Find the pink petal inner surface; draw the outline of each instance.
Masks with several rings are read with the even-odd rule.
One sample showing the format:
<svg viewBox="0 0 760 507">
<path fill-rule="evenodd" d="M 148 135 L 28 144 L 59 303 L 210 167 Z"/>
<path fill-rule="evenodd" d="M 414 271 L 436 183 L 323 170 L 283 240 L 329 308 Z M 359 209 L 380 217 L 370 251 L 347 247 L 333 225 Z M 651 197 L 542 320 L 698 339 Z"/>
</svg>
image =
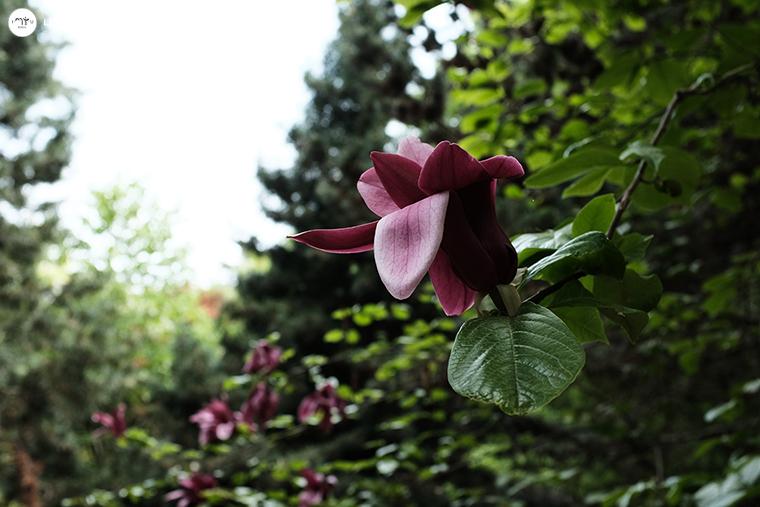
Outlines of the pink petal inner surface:
<svg viewBox="0 0 760 507">
<path fill-rule="evenodd" d="M 426 143 L 421 142 L 417 137 L 410 136 L 403 139 L 399 142 L 398 154 L 403 156 L 416 162 L 420 167 L 424 166 L 427 159 L 433 151 L 433 147 Z"/>
<path fill-rule="evenodd" d="M 385 189 L 375 169 L 371 167 L 361 175 L 357 184 L 357 188 L 365 203 L 369 209 L 377 215 L 381 217 L 398 210 L 399 208 Z"/>
<path fill-rule="evenodd" d="M 314 229 L 290 236 L 289 237 L 294 240 L 314 248 L 325 252 L 342 254 L 363 252 L 372 250 L 376 227 L 379 222 L 375 221 L 369 223 L 345 228 L 331 229 Z"/>
<path fill-rule="evenodd" d="M 411 295 L 427 271 L 434 259 L 441 243 L 449 197 L 449 192 L 435 194 L 380 219 L 376 233 L 375 261 L 382 281 L 390 293 L 397 299 L 406 299 Z"/>
</svg>

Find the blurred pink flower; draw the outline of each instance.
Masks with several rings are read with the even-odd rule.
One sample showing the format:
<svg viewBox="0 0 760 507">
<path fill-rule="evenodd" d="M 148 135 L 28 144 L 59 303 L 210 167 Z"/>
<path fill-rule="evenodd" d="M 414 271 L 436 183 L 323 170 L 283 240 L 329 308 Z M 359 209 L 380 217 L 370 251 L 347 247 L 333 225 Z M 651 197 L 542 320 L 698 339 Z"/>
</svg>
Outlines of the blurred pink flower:
<svg viewBox="0 0 760 507">
<path fill-rule="evenodd" d="M 309 507 L 320 504 L 336 486 L 337 482 L 337 478 L 333 475 L 326 475 L 314 471 L 310 469 L 303 469 L 300 474 L 308 481 L 299 496 L 299 507 Z"/>
<path fill-rule="evenodd" d="M 249 425 L 252 429 L 256 429 L 258 425 L 265 426 L 267 422 L 275 416 L 278 408 L 279 400 L 279 395 L 264 382 L 260 382 L 251 393 L 248 399 L 244 402 L 238 415 L 239 420 Z"/>
<path fill-rule="evenodd" d="M 323 431 L 329 431 L 333 425 L 331 418 L 334 413 L 344 416 L 345 412 L 346 402 L 338 396 L 334 386 L 330 383 L 326 383 L 318 389 L 304 398 L 299 405 L 298 410 L 298 418 L 301 423 L 305 423 L 314 415 L 321 415 L 321 419 L 319 425 Z"/>
<path fill-rule="evenodd" d="M 251 355 L 250 359 L 245 363 L 243 370 L 246 373 L 268 373 L 275 369 L 279 364 L 282 353 L 282 348 L 271 345 L 267 340 L 259 340 Z"/>
<path fill-rule="evenodd" d="M 216 487 L 217 483 L 214 477 L 208 474 L 194 473 L 189 476 L 179 481 L 180 488 L 172 491 L 165 495 L 164 499 L 168 502 L 178 501 L 177 507 L 188 507 L 197 505 L 203 501 L 202 491 Z"/>
<path fill-rule="evenodd" d="M 124 403 L 119 403 L 116 409 L 112 412 L 96 412 L 92 414 L 91 419 L 92 421 L 101 425 L 102 427 L 95 433 L 102 433 L 109 430 L 115 438 L 121 437 L 125 432 L 127 428 L 126 419 L 126 407 Z"/>
<path fill-rule="evenodd" d="M 190 421 L 198 425 L 200 430 L 199 437 L 199 441 L 201 445 L 205 445 L 211 442 L 228 440 L 233 435 L 236 425 L 236 417 L 225 401 L 214 399 L 200 410 L 190 417 Z"/>
<path fill-rule="evenodd" d="M 515 179 L 524 175 L 522 165 L 512 156 L 497 156 L 479 162 L 457 145 L 447 141 L 440 142 L 435 148 L 414 138 L 406 138 L 400 142 L 398 154 L 371 152 L 373 167 L 363 173 L 356 186 L 368 207 L 381 218 L 375 222 L 339 229 L 316 229 L 290 236 L 295 240 L 322 251 L 333 253 L 357 253 L 375 249 L 375 260 L 380 278 L 390 293 L 397 299 L 406 299 L 411 295 L 426 273 L 430 274 L 434 289 L 447 316 L 461 314 L 473 304 L 477 292 L 489 292 L 495 285 L 510 283 L 516 274 L 517 254 L 498 223 L 495 211 L 496 179 Z"/>
</svg>

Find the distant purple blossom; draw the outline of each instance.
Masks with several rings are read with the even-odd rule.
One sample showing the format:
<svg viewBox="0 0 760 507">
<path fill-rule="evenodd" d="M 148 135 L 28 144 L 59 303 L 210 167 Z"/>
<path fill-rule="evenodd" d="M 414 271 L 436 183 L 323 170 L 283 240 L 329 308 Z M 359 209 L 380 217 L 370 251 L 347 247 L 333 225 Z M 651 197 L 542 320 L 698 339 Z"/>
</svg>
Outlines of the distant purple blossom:
<svg viewBox="0 0 760 507">
<path fill-rule="evenodd" d="M 200 430 L 199 437 L 199 441 L 202 446 L 212 442 L 219 441 L 227 441 L 233 434 L 236 427 L 236 419 L 235 415 L 226 402 L 215 398 L 200 410 L 190 417 L 190 421 L 198 425 Z"/>
<path fill-rule="evenodd" d="M 168 502 L 178 501 L 177 507 L 188 507 L 200 504 L 203 499 L 202 491 L 216 487 L 217 482 L 213 476 L 206 474 L 198 473 L 194 473 L 189 476 L 179 481 L 180 488 L 172 491 L 165 495 L 164 499 Z"/>
<path fill-rule="evenodd" d="M 259 340 L 249 359 L 244 366 L 243 371 L 246 373 L 269 373 L 275 369 L 279 364 L 282 353 L 282 348 L 271 345 L 267 340 Z"/>
<path fill-rule="evenodd" d="M 306 479 L 306 485 L 299 496 L 299 507 L 310 507 L 320 504 L 329 494 L 333 490 L 337 483 L 337 478 L 333 475 L 327 475 L 316 472 L 310 469 L 303 469 L 300 474 Z"/>
<path fill-rule="evenodd" d="M 249 425 L 252 429 L 256 429 L 258 425 L 265 426 L 267 422 L 276 415 L 279 403 L 279 395 L 269 386 L 264 382 L 260 382 L 251 393 L 248 399 L 244 402 L 238 415 L 239 420 Z"/>
<path fill-rule="evenodd" d="M 96 412 L 92 414 L 91 419 L 92 421 L 101 425 L 101 428 L 95 432 L 99 434 L 109 430 L 115 438 L 121 437 L 125 432 L 127 428 L 126 419 L 126 407 L 124 403 L 119 403 L 116 409 L 112 412 Z"/>
<path fill-rule="evenodd" d="M 305 423 L 314 415 L 321 415 L 321 419 L 319 425 L 323 431 L 328 431 L 333 427 L 332 418 L 333 414 L 345 415 L 346 402 L 339 397 L 334 386 L 329 383 L 325 383 L 315 391 L 304 398 L 301 402 L 298 408 L 298 418 L 301 423 Z"/>
</svg>

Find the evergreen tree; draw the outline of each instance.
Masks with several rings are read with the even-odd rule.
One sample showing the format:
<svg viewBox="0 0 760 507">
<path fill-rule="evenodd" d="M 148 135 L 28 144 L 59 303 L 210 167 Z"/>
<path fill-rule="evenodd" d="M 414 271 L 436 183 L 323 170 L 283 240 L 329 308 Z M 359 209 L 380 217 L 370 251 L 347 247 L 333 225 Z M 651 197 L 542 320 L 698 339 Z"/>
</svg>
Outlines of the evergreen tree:
<svg viewBox="0 0 760 507">
<path fill-rule="evenodd" d="M 360 174 L 370 166 L 369 153 L 387 146 L 390 140 L 386 132 L 388 122 L 394 119 L 422 129 L 423 135 L 432 139 L 444 137 L 440 121 L 443 111 L 443 82 L 439 77 L 429 80 L 422 77 L 410 58 L 408 34 L 397 27 L 392 3 L 384 0 L 362 0 L 342 5 L 338 38 L 327 49 L 322 76 L 307 75 L 306 82 L 313 94 L 304 122 L 291 129 L 290 140 L 298 152 L 294 167 L 281 170 L 259 169 L 259 177 L 265 188 L 279 199 L 279 205 L 266 208 L 269 218 L 290 225 L 297 231 L 320 227 L 341 227 L 363 222 L 374 217 L 361 200 L 355 186 Z M 253 237 L 244 247 L 251 254 L 270 258 L 269 270 L 242 276 L 239 282 L 240 302 L 231 309 L 231 315 L 243 318 L 249 331 L 258 337 L 277 329 L 285 338 L 307 346 L 319 343 L 330 321 L 330 311 L 344 306 L 388 298 L 378 279 L 371 253 L 342 258 L 287 244 L 262 251 Z M 226 346 L 238 364 L 249 344 L 228 335 Z"/>
<path fill-rule="evenodd" d="M 68 129 L 74 109 L 69 94 L 52 76 L 55 47 L 40 40 L 40 30 L 24 38 L 15 36 L 6 28 L 0 32 L 0 124 L 3 141 L 0 145 L 0 350 L 0 384 L 2 391 L 0 399 L 0 479 L 16 485 L 14 495 L 30 506 L 39 505 L 39 475 L 42 469 L 38 461 L 40 454 L 46 446 L 36 430 L 40 426 L 34 423 L 44 408 L 41 383 L 37 382 L 36 369 L 40 367 L 33 359 L 41 359 L 33 353 L 41 344 L 30 338 L 46 325 L 40 317 L 50 296 L 36 275 L 36 267 L 45 246 L 57 236 L 52 205 L 30 206 L 27 199 L 28 191 L 37 184 L 55 182 L 68 162 L 70 138 Z M 4 21 L 15 8 L 26 7 L 25 1 L 1 0 L 0 12 Z M 45 101 L 49 107 L 53 100 L 60 110 L 58 115 L 46 115 L 40 107 Z M 0 503 L 4 503 L 2 493 L 0 488 Z"/>
</svg>

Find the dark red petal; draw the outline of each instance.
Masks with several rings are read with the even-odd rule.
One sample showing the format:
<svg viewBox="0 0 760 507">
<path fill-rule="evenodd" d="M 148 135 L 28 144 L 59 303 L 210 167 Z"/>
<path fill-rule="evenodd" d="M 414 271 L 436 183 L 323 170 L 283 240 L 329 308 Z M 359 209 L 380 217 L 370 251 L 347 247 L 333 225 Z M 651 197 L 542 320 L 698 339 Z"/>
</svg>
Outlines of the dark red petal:
<svg viewBox="0 0 760 507">
<path fill-rule="evenodd" d="M 436 147 L 428 158 L 420 174 L 418 184 L 420 189 L 429 194 L 450 190 L 456 190 L 470 185 L 475 182 L 490 179 L 490 175 L 478 161 L 459 146 L 448 141 L 441 141 Z"/>
<path fill-rule="evenodd" d="M 421 170 L 420 166 L 415 162 L 401 155 L 378 152 L 372 152 L 370 156 L 377 174 L 383 186 L 396 204 L 402 208 L 414 203 L 426 197 L 425 193 L 420 190 L 417 185 Z"/>
<path fill-rule="evenodd" d="M 496 285 L 497 273 L 493 260 L 481 243 L 468 221 L 462 201 L 457 192 L 451 192 L 448 206 L 442 243 L 441 247 L 448 256 L 454 270 L 460 279 L 471 289 L 485 293 Z"/>
<path fill-rule="evenodd" d="M 373 249 L 374 235 L 378 221 L 351 227 L 335 229 L 316 229 L 303 232 L 289 237 L 294 240 L 316 249 L 330 253 L 338 253 L 343 254 L 365 252 Z"/>
<path fill-rule="evenodd" d="M 429 274 L 434 290 L 443 309 L 446 315 L 450 316 L 462 314 L 473 305 L 476 295 L 475 291 L 469 288 L 456 274 L 446 253 L 442 250 L 438 250 L 436 257 L 429 269 Z"/>
<path fill-rule="evenodd" d="M 481 164 L 492 178 L 499 179 L 507 178 L 512 179 L 521 178 L 524 174 L 524 170 L 521 164 L 516 158 L 509 156 L 495 156 L 484 160 L 480 161 Z"/>
<path fill-rule="evenodd" d="M 498 222 L 495 209 L 495 180 L 490 180 L 477 183 L 458 191 L 458 195 L 461 199 L 467 219 L 474 233 L 479 239 L 483 247 L 492 260 L 496 270 L 496 279 L 494 284 L 506 284 L 511 282 L 516 274 L 517 262 L 517 254 Z"/>
</svg>

